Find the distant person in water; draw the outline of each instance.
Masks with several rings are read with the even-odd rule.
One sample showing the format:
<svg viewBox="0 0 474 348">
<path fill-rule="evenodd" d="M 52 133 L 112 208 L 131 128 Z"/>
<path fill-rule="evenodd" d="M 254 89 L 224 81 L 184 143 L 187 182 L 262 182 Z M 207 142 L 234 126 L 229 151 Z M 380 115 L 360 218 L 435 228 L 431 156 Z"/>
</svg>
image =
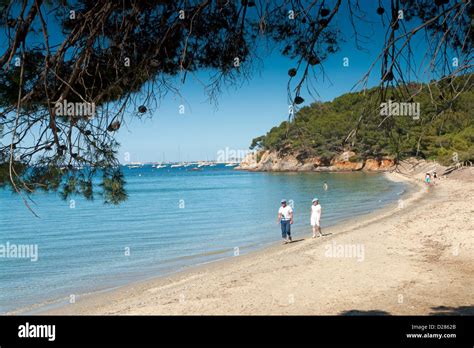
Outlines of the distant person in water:
<svg viewBox="0 0 474 348">
<path fill-rule="evenodd" d="M 311 210 L 310 221 L 312 228 L 313 234 L 312 238 L 316 238 L 316 232 L 317 230 L 319 234 L 318 237 L 319 237 L 323 236 L 321 232 L 320 222 L 321 218 L 321 205 L 319 204 L 319 200 L 315 197 L 312 201 Z"/>
<path fill-rule="evenodd" d="M 282 200 L 281 201 L 281 206 L 278 211 L 278 222 L 280 223 L 281 227 L 282 238 L 284 239 L 284 244 L 285 244 L 292 241 L 291 234 L 291 224 L 293 224 L 293 209 L 289 206 L 287 204 L 286 200 L 284 199 Z"/>
<path fill-rule="evenodd" d="M 328 190 L 328 186 L 327 182 L 324 182 L 323 187 L 323 188 L 326 192 Z"/>
</svg>

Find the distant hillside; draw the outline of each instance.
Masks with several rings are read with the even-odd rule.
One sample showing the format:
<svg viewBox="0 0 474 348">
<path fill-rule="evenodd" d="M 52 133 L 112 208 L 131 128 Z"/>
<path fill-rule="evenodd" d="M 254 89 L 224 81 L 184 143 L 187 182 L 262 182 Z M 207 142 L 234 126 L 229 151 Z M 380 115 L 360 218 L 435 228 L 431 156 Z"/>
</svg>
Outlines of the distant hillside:
<svg viewBox="0 0 474 348">
<path fill-rule="evenodd" d="M 382 101 L 376 87 L 364 93 L 350 93 L 342 95 L 331 102 L 314 103 L 299 110 L 291 122 L 283 122 L 278 126 L 274 127 L 266 134 L 252 140 L 251 149 L 275 154 L 280 158 L 291 155 L 301 162 L 317 157 L 324 164 L 329 165 L 334 158 L 342 153 L 351 153 L 350 162 L 364 161 L 370 158 L 379 159 L 389 157 L 397 161 L 410 157 L 436 160 L 444 165 L 453 164 L 453 161 L 474 161 L 474 92 L 473 88 L 474 74 L 469 74 L 452 81 L 443 81 L 439 83 L 444 88 L 428 90 L 427 86 L 422 84 L 409 84 L 405 86 L 406 96 L 396 94 L 396 90 L 390 90 Z M 380 111 L 381 102 L 386 102 L 390 99 L 394 102 L 408 102 L 419 103 L 420 111 L 419 119 L 409 116 L 381 116 Z M 445 102 L 446 96 L 439 91 L 448 91 L 453 96 L 457 96 L 452 103 Z M 468 87 L 461 93 L 456 92 L 464 85 Z M 407 96 L 416 94 L 410 101 Z"/>
</svg>

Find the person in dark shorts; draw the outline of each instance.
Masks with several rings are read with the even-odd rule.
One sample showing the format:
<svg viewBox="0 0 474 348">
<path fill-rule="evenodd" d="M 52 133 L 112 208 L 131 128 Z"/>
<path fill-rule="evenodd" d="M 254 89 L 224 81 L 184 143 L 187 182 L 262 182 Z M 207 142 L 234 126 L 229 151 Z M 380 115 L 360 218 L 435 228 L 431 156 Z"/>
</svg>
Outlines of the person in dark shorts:
<svg viewBox="0 0 474 348">
<path fill-rule="evenodd" d="M 280 223 L 281 227 L 282 237 L 284 240 L 284 244 L 285 244 L 292 241 L 291 234 L 291 224 L 293 224 L 293 210 L 290 205 L 289 207 L 287 204 L 286 200 L 285 199 L 281 200 L 281 206 L 278 211 L 278 222 Z"/>
</svg>

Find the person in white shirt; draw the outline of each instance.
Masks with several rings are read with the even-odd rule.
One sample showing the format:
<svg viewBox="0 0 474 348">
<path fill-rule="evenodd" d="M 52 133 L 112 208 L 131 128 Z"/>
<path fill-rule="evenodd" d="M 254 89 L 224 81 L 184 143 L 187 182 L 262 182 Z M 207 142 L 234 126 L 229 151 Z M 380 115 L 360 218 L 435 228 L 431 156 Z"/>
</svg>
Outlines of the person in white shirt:
<svg viewBox="0 0 474 348">
<path fill-rule="evenodd" d="M 323 236 L 321 232 L 320 222 L 321 216 L 321 205 L 319 204 L 319 200 L 315 197 L 312 201 L 310 217 L 310 221 L 312 228 L 313 234 L 312 238 L 316 238 L 316 231 L 317 229 L 319 233 L 318 237 L 319 237 Z"/>
<path fill-rule="evenodd" d="M 284 240 L 284 244 L 285 244 L 292 241 L 291 234 L 291 224 L 293 224 L 293 211 L 291 207 L 287 205 L 286 201 L 284 198 L 281 202 L 281 206 L 278 211 L 278 223 L 280 223 L 281 227 L 282 237 Z"/>
</svg>

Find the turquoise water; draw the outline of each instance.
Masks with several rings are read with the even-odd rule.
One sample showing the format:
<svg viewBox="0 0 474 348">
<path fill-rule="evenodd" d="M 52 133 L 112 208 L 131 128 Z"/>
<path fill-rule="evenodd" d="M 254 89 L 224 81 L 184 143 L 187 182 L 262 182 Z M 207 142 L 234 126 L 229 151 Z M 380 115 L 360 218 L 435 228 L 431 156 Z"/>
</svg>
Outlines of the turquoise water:
<svg viewBox="0 0 474 348">
<path fill-rule="evenodd" d="M 0 190 L 0 244 L 38 244 L 38 260 L 34 262 L 24 258 L 0 258 L 0 313 L 55 299 L 68 299 L 71 294 L 78 296 L 83 293 L 105 289 L 153 276 L 161 275 L 194 265 L 244 253 L 279 240 L 280 232 L 276 217 L 281 197 L 293 201 L 295 221 L 293 228 L 294 236 L 310 236 L 309 213 L 312 198 L 318 196 L 323 209 L 322 228 L 326 227 L 348 218 L 368 212 L 399 199 L 399 195 L 406 189 L 404 184 L 389 181 L 381 174 L 351 173 L 248 173 L 220 165 L 199 171 L 191 171 L 187 168 L 154 168 L 150 166 L 134 169 L 124 168 L 130 200 L 119 206 L 104 205 L 100 198 L 91 203 L 76 196 L 74 209 L 55 194 L 39 193 L 32 196 L 35 210 L 41 218 L 35 218 L 25 207 L 19 197 L 6 190 Z M 322 189 L 325 181 L 329 189 Z"/>
</svg>

